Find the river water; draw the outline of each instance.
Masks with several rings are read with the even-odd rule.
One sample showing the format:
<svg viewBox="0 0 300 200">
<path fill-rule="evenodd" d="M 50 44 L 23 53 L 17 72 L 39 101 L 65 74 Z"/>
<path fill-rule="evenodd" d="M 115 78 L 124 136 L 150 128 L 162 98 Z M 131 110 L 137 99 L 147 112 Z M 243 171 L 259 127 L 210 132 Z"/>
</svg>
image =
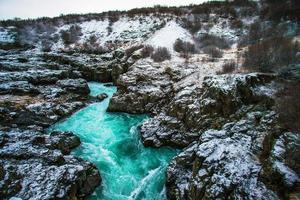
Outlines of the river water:
<svg viewBox="0 0 300 200">
<path fill-rule="evenodd" d="M 157 149 L 144 147 L 139 139 L 138 126 L 148 117 L 145 115 L 134 115 L 123 113 L 113 113 L 105 112 L 108 106 L 109 100 L 116 91 L 116 87 L 98 83 L 92 82 L 88 84 L 91 90 L 91 95 L 94 96 L 101 93 L 105 93 L 110 96 L 103 101 L 98 103 L 94 103 L 80 110 L 67 119 L 52 126 L 49 130 L 71 131 L 80 137 L 82 144 L 71 153 L 75 155 L 96 164 L 101 174 L 103 181 L 101 186 L 91 195 L 90 199 L 115 200 L 127 200 L 134 199 L 139 200 L 143 199 L 148 200 L 165 200 L 165 174 L 166 168 L 171 159 L 176 155 L 177 151 L 170 148 L 161 148 Z"/>
</svg>

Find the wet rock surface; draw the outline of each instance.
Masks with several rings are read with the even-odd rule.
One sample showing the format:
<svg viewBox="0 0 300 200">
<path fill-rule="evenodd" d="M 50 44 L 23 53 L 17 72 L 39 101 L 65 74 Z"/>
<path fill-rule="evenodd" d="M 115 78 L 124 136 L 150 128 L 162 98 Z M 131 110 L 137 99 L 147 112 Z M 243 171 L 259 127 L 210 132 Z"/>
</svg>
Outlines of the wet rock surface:
<svg viewBox="0 0 300 200">
<path fill-rule="evenodd" d="M 1 146 L 0 153 L 1 158 L 0 163 L 1 167 L 0 186 L 0 190 L 1 198 L 7 199 L 11 197 L 18 197 L 22 199 L 71 199 L 76 198 L 81 199 L 90 194 L 101 181 L 100 175 L 96 167 L 92 164 L 70 155 L 68 155 L 71 149 L 77 147 L 80 143 L 79 138 L 71 133 L 67 132 L 55 132 L 50 134 L 44 134 L 35 130 L 25 130 L 13 129 L 9 131 L 0 131 Z"/>
<path fill-rule="evenodd" d="M 185 69 L 172 70 L 162 66 L 154 67 L 140 64 L 131 66 L 117 81 L 118 91 L 113 97 L 109 107 L 110 111 L 122 111 L 134 113 L 149 112 L 152 117 L 145 121 L 140 128 L 144 145 L 153 147 L 172 146 L 179 148 L 184 148 L 182 152 L 172 160 L 167 170 L 167 193 L 168 199 L 283 199 L 294 197 L 298 195 L 299 179 L 299 161 L 295 160 L 299 148 L 298 143 L 299 133 L 286 133 L 278 126 L 277 115 L 274 111 L 274 95 L 279 87 L 277 77 L 272 74 L 263 74 L 257 73 L 207 76 L 199 85 L 198 79 L 184 82 L 189 75 L 182 73 Z"/>
<path fill-rule="evenodd" d="M 6 127 L 18 127 L 25 128 L 31 125 L 35 125 L 47 127 L 84 106 L 89 99 L 88 95 L 90 91 L 86 81 L 92 81 L 111 82 L 113 78 L 117 79 L 120 74 L 125 72 L 125 68 L 121 71 L 112 75 L 113 67 L 117 64 L 123 67 L 128 65 L 124 56 L 124 50 L 120 50 L 102 55 L 87 54 L 41 53 L 37 53 L 33 54 L 25 51 L 12 51 L 1 51 L 0 58 L 0 112 L 1 126 Z M 103 95 L 102 99 L 106 98 Z"/>
<path fill-rule="evenodd" d="M 90 91 L 86 80 L 99 80 L 94 77 L 88 77 L 88 72 L 94 73 L 95 68 L 91 67 L 91 58 L 84 57 L 80 60 L 74 56 L 55 54 L 30 55 L 23 52 L 17 52 L 1 53 L 0 58 L 0 128 L 0 193 L 1 199 L 8 199 L 12 197 L 17 197 L 23 199 L 85 199 L 102 181 L 98 170 L 93 164 L 70 155 L 71 150 L 81 144 L 79 138 L 72 133 L 66 132 L 54 132 L 46 135 L 46 128 L 59 120 L 65 118 L 84 106 L 91 100 L 88 95 Z M 109 74 L 107 81 L 112 80 Z"/>
</svg>

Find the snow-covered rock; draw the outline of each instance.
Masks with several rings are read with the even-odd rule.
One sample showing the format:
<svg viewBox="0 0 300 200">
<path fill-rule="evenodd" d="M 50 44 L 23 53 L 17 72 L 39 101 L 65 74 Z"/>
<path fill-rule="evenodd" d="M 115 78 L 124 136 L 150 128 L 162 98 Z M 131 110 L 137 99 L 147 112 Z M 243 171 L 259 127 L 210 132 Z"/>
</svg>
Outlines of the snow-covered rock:
<svg viewBox="0 0 300 200">
<path fill-rule="evenodd" d="M 70 150 L 76 147 L 80 144 L 79 138 L 73 134 L 68 132 L 54 132 L 49 135 L 40 133 L 33 130 L 29 131 L 22 131 L 15 129 L 8 132 L 4 132 L 0 131 L 0 137 L 1 145 L 0 154 L 1 158 L 0 163 L 0 190 L 1 198 L 6 199 L 11 197 L 25 199 L 62 199 L 83 198 L 90 194 L 101 182 L 101 178 L 97 169 L 94 165 L 70 155 Z"/>
<path fill-rule="evenodd" d="M 222 130 L 207 130 L 201 135 L 198 141 L 192 144 L 174 159 L 169 166 L 167 176 L 168 195 L 169 199 L 216 199 L 220 198 L 239 199 L 242 197 L 248 199 L 278 199 L 278 196 L 263 183 L 259 178 L 262 167 L 259 158 L 262 149 L 264 138 L 268 135 L 270 130 L 265 127 L 274 119 L 275 113 L 269 112 L 258 120 L 254 117 L 263 113 L 250 113 L 243 119 L 235 123 L 225 124 Z"/>
<path fill-rule="evenodd" d="M 14 38 L 10 31 L 10 28 L 6 29 L 2 27 L 0 27 L 0 43 L 6 44 L 8 43 L 12 43 L 14 42 Z"/>
</svg>

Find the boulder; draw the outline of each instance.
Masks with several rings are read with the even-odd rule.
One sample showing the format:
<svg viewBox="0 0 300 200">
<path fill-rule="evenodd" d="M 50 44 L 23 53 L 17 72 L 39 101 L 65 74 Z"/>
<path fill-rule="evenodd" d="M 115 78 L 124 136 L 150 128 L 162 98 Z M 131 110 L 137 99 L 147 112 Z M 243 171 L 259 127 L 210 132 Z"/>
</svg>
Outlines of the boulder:
<svg viewBox="0 0 300 200">
<path fill-rule="evenodd" d="M 168 145 L 180 147 L 186 147 L 202 132 L 208 129 L 219 129 L 226 123 L 237 120 L 244 116 L 248 112 L 255 110 L 269 110 L 274 104 L 274 95 L 276 91 L 276 85 L 271 81 L 275 79 L 274 75 L 260 74 L 244 74 L 242 75 L 237 74 L 233 75 L 209 76 L 204 79 L 202 88 L 191 86 L 185 87 L 166 96 L 171 99 L 164 104 L 161 113 L 147 120 L 142 124 L 141 133 L 143 139 L 148 145 L 159 146 Z"/>
<path fill-rule="evenodd" d="M 96 98 L 100 101 L 103 101 L 104 99 L 108 97 L 109 96 L 105 93 L 102 93 L 98 95 L 97 96 Z"/>
<path fill-rule="evenodd" d="M 0 150 L 0 196 L 5 199 L 12 197 L 17 197 L 23 199 L 82 199 L 88 196 L 101 182 L 101 177 L 96 167 L 91 163 L 67 154 L 74 148 L 80 144 L 78 137 L 69 132 L 54 132 L 49 135 L 44 134 L 30 130 L 24 131 L 14 129 L 8 132 L 0 132 L 0 138 L 5 138 L 5 142 Z"/>
<path fill-rule="evenodd" d="M 36 95 L 39 93 L 36 87 L 35 87 L 27 81 L 12 81 L 8 82 L 0 83 L 0 93 L 1 95 L 6 94 L 14 94 L 18 95 L 31 94 Z"/>
<path fill-rule="evenodd" d="M 139 62 L 129 67 L 127 72 L 119 76 L 115 84 L 117 86 L 118 90 L 113 96 L 110 101 L 109 105 L 108 110 L 112 112 L 120 112 L 137 113 L 146 113 L 151 111 L 154 106 L 158 105 L 161 100 L 167 97 L 171 89 L 171 85 L 169 81 L 169 77 L 164 74 L 162 68 L 158 65 L 151 65 L 146 61 L 144 62 Z"/>
<path fill-rule="evenodd" d="M 246 199 L 279 199 L 278 195 L 267 186 L 264 182 L 260 180 L 260 174 L 262 169 L 259 157 L 263 150 L 263 145 L 264 139 L 273 132 L 271 124 L 275 122 L 276 115 L 273 111 L 264 113 L 256 112 L 250 113 L 244 118 L 234 123 L 229 123 L 224 125 L 221 130 L 216 130 L 210 129 L 201 134 L 198 141 L 194 142 L 190 145 L 180 154 L 173 159 L 170 164 L 167 171 L 167 193 L 169 199 L 224 199 L 238 199 L 242 197 Z"/>
<path fill-rule="evenodd" d="M 117 63 L 113 63 L 108 66 L 112 69 L 111 73 L 112 79 L 113 82 L 117 82 L 116 81 L 119 77 L 119 76 L 125 72 L 126 72 L 126 71 L 123 66 L 122 64 Z"/>
<path fill-rule="evenodd" d="M 66 79 L 62 80 L 58 80 L 56 84 L 62 88 L 70 92 L 73 92 L 79 94 L 85 94 L 85 95 L 90 93 L 90 90 L 86 81 L 87 80 L 81 79 Z"/>
</svg>

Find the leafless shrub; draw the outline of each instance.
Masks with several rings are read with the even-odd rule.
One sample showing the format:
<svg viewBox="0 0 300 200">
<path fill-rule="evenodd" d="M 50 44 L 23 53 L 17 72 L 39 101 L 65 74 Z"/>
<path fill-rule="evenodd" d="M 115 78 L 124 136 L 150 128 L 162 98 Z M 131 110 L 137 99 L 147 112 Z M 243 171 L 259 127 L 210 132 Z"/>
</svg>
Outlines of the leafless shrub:
<svg viewBox="0 0 300 200">
<path fill-rule="evenodd" d="M 226 39 L 222 37 L 217 36 L 209 34 L 205 34 L 197 38 L 196 39 L 196 40 L 200 48 L 203 48 L 209 46 L 214 46 L 219 48 L 220 49 L 226 49 L 230 47 L 230 42 Z"/>
<path fill-rule="evenodd" d="M 50 52 L 51 50 L 52 45 L 53 45 L 51 41 L 49 40 L 42 40 L 41 43 L 41 50 L 44 52 Z"/>
<path fill-rule="evenodd" d="M 202 49 L 203 53 L 207 54 L 212 58 L 222 58 L 223 54 L 223 52 L 221 50 L 214 46 L 207 46 Z"/>
<path fill-rule="evenodd" d="M 250 46 L 245 53 L 244 58 L 245 58 L 244 65 L 245 68 L 251 71 L 257 71 L 266 72 L 275 71 L 281 68 L 289 65 L 295 63 L 299 62 L 299 58 L 297 58 L 297 53 L 299 50 L 299 46 L 298 42 L 293 42 L 292 40 L 285 38 L 275 38 L 271 39 L 260 41 L 260 42 Z"/>
<path fill-rule="evenodd" d="M 144 47 L 141 51 L 142 58 L 146 58 L 151 56 L 154 50 L 154 47 L 150 45 L 148 45 L 144 46 Z"/>
<path fill-rule="evenodd" d="M 299 1 L 297 0 L 265 0 L 261 2 L 263 2 L 263 6 L 260 13 L 263 18 L 271 20 L 279 21 L 283 19 L 296 20 L 300 21 L 299 8 Z"/>
<path fill-rule="evenodd" d="M 195 15 L 194 14 L 193 18 L 183 18 L 182 20 L 184 28 L 188 29 L 192 34 L 193 34 L 200 30 L 202 26 L 201 25 L 201 20 L 200 16 L 199 18 Z"/>
<path fill-rule="evenodd" d="M 276 101 L 276 108 L 277 112 L 279 115 L 279 120 L 280 124 L 284 126 L 284 128 L 286 128 L 291 131 L 300 131 L 300 103 L 299 105 L 300 99 L 300 92 L 299 94 L 300 88 L 300 83 L 298 82 L 299 83 L 289 85 L 287 86 L 281 91 L 277 94 L 278 97 Z"/>
<path fill-rule="evenodd" d="M 247 35 L 241 37 L 239 42 L 238 45 L 240 47 L 251 45 L 261 42 L 263 40 L 265 40 L 277 38 L 284 37 L 285 33 L 288 31 L 288 27 L 284 24 L 271 23 L 269 24 L 259 22 L 261 21 L 257 21 L 253 23 L 252 23 L 249 28 L 248 34 L 245 34 Z"/>
<path fill-rule="evenodd" d="M 81 35 L 82 37 L 81 27 L 77 25 L 73 25 L 68 29 L 70 30 L 62 30 L 61 32 L 61 36 L 63 41 L 65 45 L 69 45 L 74 43 L 78 41 L 80 37 Z"/>
<path fill-rule="evenodd" d="M 92 45 L 97 43 L 98 37 L 97 39 L 96 35 L 91 35 L 88 40 L 88 44 L 89 43 Z"/>
<path fill-rule="evenodd" d="M 158 47 L 151 56 L 152 59 L 156 62 L 160 62 L 171 59 L 171 55 L 168 49 L 164 47 Z"/>
<path fill-rule="evenodd" d="M 175 42 L 173 47 L 176 52 L 183 53 L 196 53 L 196 50 L 195 45 L 187 41 L 184 41 L 180 39 L 177 39 Z"/>
<path fill-rule="evenodd" d="M 233 20 L 231 23 L 231 28 L 236 29 L 242 29 L 243 27 L 243 23 L 240 19 L 236 19 L 237 20 Z"/>
<path fill-rule="evenodd" d="M 236 68 L 236 63 L 233 61 L 231 61 L 226 63 L 222 66 L 222 70 L 216 73 L 219 74 L 228 74 L 233 72 Z"/>
</svg>

